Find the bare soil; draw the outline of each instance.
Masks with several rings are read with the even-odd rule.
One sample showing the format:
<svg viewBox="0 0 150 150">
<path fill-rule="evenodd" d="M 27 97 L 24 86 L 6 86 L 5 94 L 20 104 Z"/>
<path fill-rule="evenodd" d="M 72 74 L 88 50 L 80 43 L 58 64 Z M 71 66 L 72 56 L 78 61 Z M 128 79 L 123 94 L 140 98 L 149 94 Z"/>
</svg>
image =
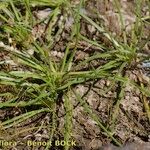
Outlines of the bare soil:
<svg viewBox="0 0 150 150">
<path fill-rule="evenodd" d="M 107 128 L 113 130 L 114 137 L 124 145 L 127 145 L 122 148 L 117 148 L 110 138 L 107 137 L 106 133 L 98 127 L 97 123 L 85 112 L 83 106 L 80 105 L 74 96 L 70 98 L 74 106 L 73 115 L 73 129 L 72 138 L 76 141 L 76 145 L 70 149 L 75 150 L 139 150 L 150 150 L 150 126 L 147 115 L 144 109 L 144 99 L 150 102 L 150 97 L 146 97 L 138 90 L 136 88 L 129 85 L 125 85 L 125 89 L 124 98 L 120 100 L 118 110 L 116 113 L 116 105 L 121 86 L 119 82 L 114 84 L 115 82 L 104 79 L 100 79 L 87 82 L 85 84 L 81 84 L 74 87 L 81 95 L 82 97 L 88 104 L 93 111 L 100 119 Z M 6 140 L 17 140 L 17 145 L 9 149 L 18 150 L 44 150 L 45 146 L 37 146 L 31 147 L 26 145 L 26 141 L 48 141 L 51 130 L 47 128 L 46 129 L 40 128 L 29 131 L 28 129 L 37 126 L 42 126 L 51 125 L 51 114 L 41 114 L 19 126 L 22 131 L 24 129 L 28 131 L 18 135 L 19 128 L 5 131 L 1 130 L 0 136 Z M 118 14 L 111 0 L 90 0 L 86 1 L 84 10 L 90 18 L 99 24 L 103 24 L 107 30 L 111 32 L 117 39 L 121 39 L 122 37 L 121 27 Z M 135 1 L 123 0 L 121 2 L 121 10 L 125 21 L 126 31 L 130 33 L 131 29 L 136 17 L 134 13 Z M 81 21 L 81 33 L 90 39 L 95 39 L 111 48 L 111 44 L 98 31 L 83 19 Z M 90 45 L 84 41 L 80 41 L 78 45 L 78 50 L 75 56 L 75 65 L 93 54 L 102 50 Z M 146 70 L 139 68 L 132 67 L 123 71 L 126 77 L 133 80 L 139 85 L 141 81 L 144 85 L 149 85 L 149 77 L 145 75 Z M 66 29 L 64 28 L 58 41 L 56 41 L 53 47 L 53 51 L 57 51 L 57 54 L 53 53 L 59 63 L 65 49 L 65 43 L 69 41 L 70 27 Z M 7 118 L 11 118 L 32 109 L 37 109 L 32 107 L 26 108 L 14 108 L 0 109 L 0 120 L 3 121 Z M 52 140 L 63 139 L 63 136 L 59 133 L 63 132 L 64 118 L 63 119 L 64 113 L 63 102 L 58 107 L 58 117 L 57 121 L 58 125 L 58 132 Z M 148 16 L 148 7 L 144 1 L 141 7 L 143 11 L 143 16 Z M 149 46 L 147 45 L 140 51 L 148 56 L 149 53 Z M 147 38 L 150 30 L 150 25 L 145 28 L 144 38 Z M 38 28 L 39 34 L 36 38 L 42 38 L 40 31 L 45 26 L 39 25 Z M 10 87 L 5 88 L 1 86 L 1 92 L 5 90 L 8 91 L 15 90 Z M 51 150 L 60 150 L 62 147 L 52 145 Z M 99 60 L 99 62 L 92 62 L 94 66 L 102 64 L 104 60 Z M 116 119 L 112 119 L 115 112 L 116 114 Z M 8 66 L 6 66 L 1 69 L 5 70 Z M 87 65 L 82 68 L 83 69 L 90 66 Z M 34 28 L 33 34 L 37 33 Z M 128 34 L 128 38 L 130 41 L 130 34 Z M 99 15 L 95 15 L 97 11 Z"/>
</svg>

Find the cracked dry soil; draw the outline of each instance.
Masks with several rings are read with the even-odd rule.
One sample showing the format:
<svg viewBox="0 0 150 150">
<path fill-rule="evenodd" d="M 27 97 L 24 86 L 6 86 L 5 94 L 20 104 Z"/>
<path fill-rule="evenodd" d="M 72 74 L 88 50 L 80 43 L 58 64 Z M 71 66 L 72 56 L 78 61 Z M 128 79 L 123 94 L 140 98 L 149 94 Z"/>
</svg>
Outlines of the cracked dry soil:
<svg viewBox="0 0 150 150">
<path fill-rule="evenodd" d="M 110 128 L 114 135 L 121 143 L 125 145 L 123 148 L 119 148 L 113 145 L 112 141 L 106 135 L 103 130 L 100 129 L 97 124 L 84 110 L 83 106 L 80 105 L 74 96 L 71 96 L 70 99 L 74 107 L 73 112 L 73 139 L 76 141 L 77 145 L 70 150 L 150 150 L 150 127 L 149 123 L 143 104 L 144 95 L 136 88 L 130 85 L 126 84 L 123 99 L 121 99 L 117 113 L 116 111 L 116 107 L 114 107 L 117 101 L 118 95 L 120 91 L 120 83 L 114 84 L 114 82 L 110 80 L 102 79 L 98 80 L 91 81 L 76 86 L 73 88 L 80 93 L 82 97 L 88 104 L 93 111 L 102 121 L 106 128 Z M 122 36 L 121 29 L 118 17 L 118 13 L 116 12 L 111 0 L 110 1 L 100 0 L 89 0 L 91 1 L 86 1 L 85 10 L 89 17 L 96 21 L 100 21 L 114 36 L 118 37 Z M 32 149 L 25 144 L 27 140 L 43 141 L 47 141 L 49 139 L 50 129 L 39 128 L 38 130 L 29 131 L 21 134 L 12 136 L 11 135 L 18 132 L 14 129 L 6 131 L 1 131 L 1 136 L 9 140 L 13 140 L 17 139 L 17 146 L 11 149 L 22 150 L 28 150 Z M 126 32 L 130 31 L 132 25 L 135 21 L 134 9 L 135 3 L 134 1 L 122 0 L 121 3 L 122 12 L 125 20 Z M 89 24 L 85 21 L 81 19 L 81 33 L 90 39 L 95 39 L 101 42 L 101 43 L 105 42 L 110 46 L 112 45 L 99 33 Z M 45 126 L 50 124 L 52 115 L 48 114 L 41 114 L 30 120 L 24 123 L 20 129 L 26 129 L 26 127 L 31 128 L 35 126 Z M 133 80 L 137 83 L 142 82 L 147 85 L 149 85 L 149 78 L 144 74 L 143 69 L 131 68 L 130 70 L 126 70 L 125 74 L 128 78 Z M 79 45 L 79 49 L 76 54 L 75 58 L 76 62 L 80 61 L 84 59 L 96 51 L 100 50 L 90 46 L 87 49 L 87 45 L 82 41 Z M 58 132 L 54 138 L 54 140 L 63 138 L 61 134 L 59 134 L 63 131 L 64 119 L 64 112 L 63 103 L 60 103 L 58 110 Z M 16 116 L 26 111 L 25 108 L 16 108 L 0 110 L 0 119 L 3 120 L 8 117 Z M 59 52 L 64 50 L 63 42 L 68 41 L 64 38 L 68 38 L 68 32 L 65 37 L 65 30 L 62 37 L 55 43 L 54 50 Z M 143 4 L 143 15 L 149 15 L 147 9 L 148 9 L 144 1 Z M 42 146 L 36 146 L 32 150 L 43 150 L 46 148 Z M 145 27 L 145 39 L 148 35 L 149 27 Z M 58 146 L 56 148 L 55 146 L 50 148 L 53 150 L 59 150 L 63 148 Z M 10 87 L 4 88 L 0 91 L 7 90 L 14 90 Z M 149 50 L 147 46 L 142 49 L 145 53 Z M 95 10 L 99 12 L 100 16 L 95 16 Z M 93 62 L 93 65 L 99 65 L 99 62 Z M 145 97 L 149 101 L 150 97 Z M 116 113 L 117 118 L 113 115 Z M 35 108 L 28 108 L 31 109 L 37 109 Z"/>
</svg>

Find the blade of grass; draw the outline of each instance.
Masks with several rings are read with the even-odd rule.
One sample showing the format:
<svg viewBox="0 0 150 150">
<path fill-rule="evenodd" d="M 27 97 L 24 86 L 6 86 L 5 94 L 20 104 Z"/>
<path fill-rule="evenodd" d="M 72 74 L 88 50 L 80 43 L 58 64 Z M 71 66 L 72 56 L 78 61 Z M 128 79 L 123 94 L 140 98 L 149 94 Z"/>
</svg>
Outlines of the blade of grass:
<svg viewBox="0 0 150 150">
<path fill-rule="evenodd" d="M 75 22 L 73 27 L 72 30 L 71 39 L 75 38 L 75 45 L 73 50 L 71 54 L 67 63 L 66 64 L 65 69 L 64 67 L 65 71 L 70 71 L 72 67 L 72 62 L 75 55 L 77 49 L 77 45 L 79 40 L 80 30 L 80 18 L 81 20 L 80 13 L 80 9 L 81 9 L 83 4 L 83 0 L 81 0 L 76 9 L 77 9 L 76 13 L 74 17 Z"/>
<path fill-rule="evenodd" d="M 89 43 L 93 45 L 98 47 L 101 51 L 104 51 L 106 48 L 102 45 L 100 45 L 97 41 L 93 41 L 80 34 L 79 33 L 79 38 L 80 38 Z"/>
<path fill-rule="evenodd" d="M 114 3 L 118 11 L 121 25 L 122 33 L 123 31 L 124 44 L 127 44 L 127 37 L 125 29 L 124 19 L 122 13 L 121 12 L 121 8 L 120 4 L 118 0 L 114 0 Z"/>
<path fill-rule="evenodd" d="M 93 21 L 81 11 L 80 10 L 80 15 L 85 19 L 99 31 L 99 32 L 104 34 L 104 36 L 106 36 L 116 47 L 120 47 L 119 43 L 112 37 L 102 28 Z"/>
<path fill-rule="evenodd" d="M 5 130 L 6 129 L 9 128 L 18 124 L 36 115 L 43 112 L 49 112 L 50 110 L 46 108 L 44 108 L 40 110 L 31 111 L 18 116 L 3 122 L 1 124 Z"/>
<path fill-rule="evenodd" d="M 81 106 L 83 106 L 86 113 L 87 112 L 90 116 L 97 124 L 112 140 L 119 146 L 121 146 L 121 143 L 118 141 L 113 137 L 111 132 L 107 130 L 105 126 L 101 123 L 101 121 L 97 115 L 93 113 L 93 112 L 85 101 L 81 98 L 80 94 L 76 92 L 73 90 L 72 91 L 79 102 L 80 102 Z"/>
<path fill-rule="evenodd" d="M 17 9 L 14 5 L 13 1 L 11 0 L 9 1 L 13 11 L 18 22 L 21 22 L 21 19 L 19 15 L 19 11 Z"/>
<path fill-rule="evenodd" d="M 69 90 L 65 96 L 64 97 L 64 101 L 65 99 L 64 104 L 66 114 L 64 120 L 65 120 L 64 131 L 64 139 L 65 141 L 69 141 L 71 140 L 72 132 L 72 126 L 73 112 L 73 107 L 70 99 L 71 95 L 70 96 L 71 92 Z M 69 150 L 70 146 L 69 145 L 65 145 L 64 149 L 67 150 Z"/>
</svg>

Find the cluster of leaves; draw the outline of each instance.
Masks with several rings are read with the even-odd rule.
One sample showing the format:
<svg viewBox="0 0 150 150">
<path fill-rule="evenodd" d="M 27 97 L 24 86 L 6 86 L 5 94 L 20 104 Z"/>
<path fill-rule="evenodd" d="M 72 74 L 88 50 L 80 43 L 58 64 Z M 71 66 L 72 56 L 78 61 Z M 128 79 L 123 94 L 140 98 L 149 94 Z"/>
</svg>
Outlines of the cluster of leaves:
<svg viewBox="0 0 150 150">
<path fill-rule="evenodd" d="M 4 1 L 0 0 L 0 16 L 3 25 L 0 28 L 4 33 L 0 35 L 0 39 L 7 39 L 8 34 L 17 45 L 24 47 L 24 49 L 19 51 L 8 46 L 0 47 L 0 52 L 5 51 L 9 53 L 12 59 L 17 60 L 17 63 L 27 67 L 28 69 L 16 71 L 8 71 L 10 72 L 2 71 L 0 73 L 0 84 L 14 87 L 19 94 L 8 93 L 0 93 L 0 96 L 6 96 L 11 95 L 11 99 L 9 99 L 5 102 L 0 102 L 0 108 L 11 107 L 19 107 L 34 106 L 36 105 L 41 106 L 36 110 L 31 110 L 21 115 L 5 121 L 2 124 L 3 128 L 6 129 L 18 124 L 42 112 L 48 112 L 52 113 L 52 130 L 50 140 L 54 135 L 56 128 L 56 116 L 58 100 L 58 97 L 63 96 L 65 101 L 64 106 L 66 111 L 65 122 L 65 129 L 64 136 L 65 140 L 69 140 L 71 138 L 72 120 L 72 111 L 73 107 L 70 98 L 71 98 L 70 93 L 74 93 L 77 99 L 85 109 L 85 110 L 107 134 L 116 144 L 121 145 L 113 136 L 111 132 L 107 128 L 102 125 L 102 121 L 95 115 L 91 111 L 88 105 L 82 100 L 80 95 L 72 89 L 73 85 L 79 84 L 91 80 L 103 78 L 115 81 L 113 83 L 121 83 L 122 88 L 119 96 L 116 110 L 118 110 L 120 100 L 123 98 L 124 88 L 126 84 L 130 84 L 141 90 L 146 95 L 150 95 L 147 88 L 138 85 L 126 77 L 122 73 L 127 67 L 132 65 L 132 63 L 137 61 L 139 46 L 141 37 L 136 32 L 144 21 L 138 16 L 135 25 L 135 31 L 133 28 L 133 36 L 131 41 L 135 41 L 136 42 L 127 43 L 126 36 L 124 32 L 124 42 L 117 41 L 108 33 L 103 29 L 105 28 L 99 26 L 81 11 L 82 5 L 82 0 L 76 8 L 70 10 L 75 14 L 74 17 L 75 22 L 72 29 L 71 41 L 75 41 L 75 45 L 72 51 L 70 51 L 71 43 L 68 43 L 66 48 L 64 57 L 60 63 L 55 63 L 47 50 L 40 45 L 39 41 L 34 41 L 32 35 L 31 30 L 36 23 L 32 15 L 31 7 L 42 7 L 44 6 L 54 8 L 52 11 L 53 16 L 48 16 L 50 19 L 57 18 L 57 13 L 64 5 L 71 9 L 70 2 L 61 0 L 56 1 L 42 0 L 37 1 L 35 0 L 6 0 Z M 77 50 L 77 42 L 82 39 L 91 44 L 101 48 L 103 47 L 96 41 L 90 40 L 80 34 L 80 20 L 81 18 L 85 19 L 109 40 L 113 46 L 111 50 L 91 56 L 74 67 L 73 64 L 74 57 Z M 89 63 L 93 60 L 97 60 L 98 59 L 103 59 L 107 60 L 107 63 L 101 66 L 84 71 L 78 70 L 81 66 Z M 40 60 L 26 52 L 27 48 L 31 48 L 40 55 Z M 20 99 L 23 90 L 23 95 L 30 95 L 30 99 Z M 116 112 L 113 116 L 113 122 L 116 118 Z M 19 9 L 18 6 L 21 6 L 24 10 Z M 136 6 L 140 5 L 139 0 Z M 149 116 L 149 111 L 147 108 L 147 112 Z M 48 29 L 52 30 L 52 26 Z M 47 40 L 51 42 L 51 39 Z M 64 147 L 67 149 L 70 147 Z"/>
</svg>

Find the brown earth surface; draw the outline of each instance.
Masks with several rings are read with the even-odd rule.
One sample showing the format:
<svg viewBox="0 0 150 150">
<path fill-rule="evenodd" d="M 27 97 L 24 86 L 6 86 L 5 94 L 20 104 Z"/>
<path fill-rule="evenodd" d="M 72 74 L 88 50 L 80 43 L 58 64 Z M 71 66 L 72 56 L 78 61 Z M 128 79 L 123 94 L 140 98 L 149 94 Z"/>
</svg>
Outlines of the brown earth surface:
<svg viewBox="0 0 150 150">
<path fill-rule="evenodd" d="M 74 107 L 73 112 L 73 128 L 72 137 L 76 142 L 76 146 L 71 148 L 71 150 L 144 150 L 150 150 L 150 126 L 148 118 L 144 108 L 143 101 L 145 100 L 150 102 L 150 97 L 145 97 L 137 88 L 133 87 L 129 84 L 126 83 L 124 97 L 119 102 L 119 106 L 116 112 L 116 103 L 118 103 L 118 96 L 120 92 L 121 85 L 119 81 L 117 84 L 110 80 L 102 79 L 90 81 L 76 86 L 73 88 L 79 92 L 84 101 L 86 101 L 92 110 L 99 118 L 103 123 L 107 129 L 111 129 L 115 138 L 125 145 L 123 148 L 116 147 L 110 138 L 108 138 L 105 132 L 101 130 L 96 122 L 92 120 L 89 114 L 85 112 L 83 106 L 81 106 L 74 96 L 70 95 L 70 99 Z M 1 130 L 0 138 L 7 140 L 17 140 L 17 146 L 14 146 L 13 150 L 44 150 L 45 146 L 34 146 L 33 148 L 26 146 L 26 141 L 48 141 L 51 130 L 47 128 L 43 130 L 42 126 L 50 125 L 52 116 L 49 114 L 44 113 L 35 117 L 34 119 L 29 120 L 15 129 Z M 85 2 L 85 6 L 83 10 L 91 19 L 98 23 L 103 25 L 109 31 L 118 39 L 122 38 L 121 26 L 119 20 L 119 16 L 111 0 L 90 0 Z M 51 54 L 55 57 L 58 63 L 63 56 L 65 48 L 65 43 L 69 41 L 70 27 L 74 24 L 71 17 L 66 21 L 62 31 L 58 38 L 54 43 Z M 121 0 L 121 9 L 124 19 L 126 28 L 126 32 L 130 32 L 131 29 L 136 17 L 134 13 L 135 2 L 130 0 Z M 148 85 L 150 91 L 149 77 L 145 75 L 146 70 L 136 67 L 130 67 L 130 69 L 124 70 L 124 76 L 135 81 L 138 85 L 141 81 L 144 85 Z M 80 41 L 78 45 L 78 50 L 75 56 L 75 66 L 81 61 L 92 55 L 93 53 L 101 51 L 101 49 L 90 45 L 84 41 Z M 81 22 L 81 33 L 90 39 L 97 39 L 100 43 L 104 43 L 110 47 L 111 47 L 111 43 L 104 38 L 95 28 L 82 19 Z M 0 109 L 0 120 L 2 121 L 9 117 L 17 116 L 27 110 L 25 109 L 37 109 L 35 108 L 21 108 L 13 107 L 15 108 Z M 62 135 L 64 122 L 64 117 L 63 97 L 61 102 L 58 107 L 58 119 L 57 117 L 58 129 L 56 136 L 52 139 L 63 139 Z M 42 37 L 43 28 L 45 28 L 45 24 L 41 24 L 33 29 L 33 35 L 37 38 L 43 40 Z M 143 16 L 149 16 L 148 7 L 144 0 L 141 7 L 143 12 Z M 149 45 L 146 45 L 140 52 L 144 54 L 149 54 Z M 150 26 L 145 26 L 145 33 L 143 38 L 147 38 L 149 34 Z M 13 91 L 12 87 L 1 87 L 0 91 Z M 91 62 L 93 66 L 102 65 L 104 60 L 100 60 L 97 62 Z M 18 130 L 27 130 L 27 132 L 17 135 Z M 35 127 L 36 126 L 41 126 L 40 128 L 28 131 L 29 128 Z M 52 150 L 59 150 L 63 147 L 51 147 Z M 9 66 L 4 66 L 0 69 L 6 70 Z M 2 55 L 1 59 L 6 59 L 6 55 Z M 89 65 L 79 68 L 85 69 L 89 67 Z M 10 66 L 10 70 L 15 69 Z M 5 99 L 0 99 L 0 101 L 5 101 Z M 75 1 L 75 5 L 79 1 Z M 130 41 L 130 33 L 128 38 Z M 38 15 L 39 12 L 34 12 Z"/>
</svg>

